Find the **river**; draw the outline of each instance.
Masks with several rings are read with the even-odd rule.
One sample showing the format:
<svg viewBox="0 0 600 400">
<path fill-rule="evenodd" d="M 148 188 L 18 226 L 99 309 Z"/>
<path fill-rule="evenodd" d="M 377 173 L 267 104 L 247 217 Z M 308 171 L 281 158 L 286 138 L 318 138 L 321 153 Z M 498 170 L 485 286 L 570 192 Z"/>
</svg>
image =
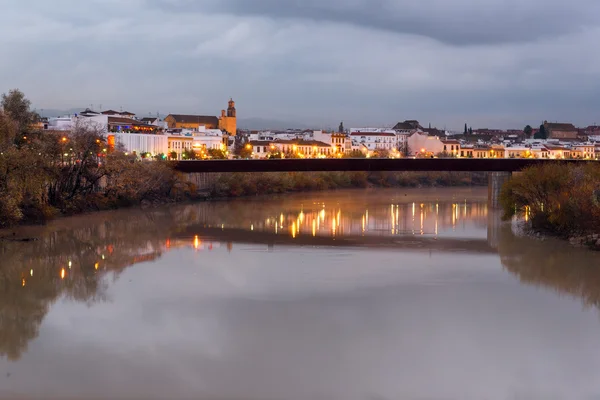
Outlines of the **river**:
<svg viewBox="0 0 600 400">
<path fill-rule="evenodd" d="M 514 223 L 501 223 L 499 214 L 488 209 L 485 189 L 449 189 L 380 189 L 311 193 L 167 207 L 148 210 L 122 210 L 61 219 L 43 227 L 25 227 L 0 233 L 10 240 L 0 240 L 0 399 L 196 399 L 317 400 L 474 399 L 600 399 L 600 254 L 552 240 L 542 241 L 514 235 Z"/>
</svg>

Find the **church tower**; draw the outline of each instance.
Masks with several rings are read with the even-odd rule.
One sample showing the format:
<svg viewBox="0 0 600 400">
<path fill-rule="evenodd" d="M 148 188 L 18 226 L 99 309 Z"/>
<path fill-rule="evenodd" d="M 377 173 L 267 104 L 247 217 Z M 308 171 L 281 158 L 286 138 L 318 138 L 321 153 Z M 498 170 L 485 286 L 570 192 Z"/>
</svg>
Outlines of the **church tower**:
<svg viewBox="0 0 600 400">
<path fill-rule="evenodd" d="M 235 103 L 230 97 L 227 110 L 222 110 L 221 116 L 219 119 L 219 129 L 226 131 L 230 136 L 235 136 L 237 129 L 237 123 Z"/>
<path fill-rule="evenodd" d="M 230 99 L 228 103 L 227 116 L 230 117 L 236 118 L 236 114 L 235 103 L 230 97 Z"/>
</svg>

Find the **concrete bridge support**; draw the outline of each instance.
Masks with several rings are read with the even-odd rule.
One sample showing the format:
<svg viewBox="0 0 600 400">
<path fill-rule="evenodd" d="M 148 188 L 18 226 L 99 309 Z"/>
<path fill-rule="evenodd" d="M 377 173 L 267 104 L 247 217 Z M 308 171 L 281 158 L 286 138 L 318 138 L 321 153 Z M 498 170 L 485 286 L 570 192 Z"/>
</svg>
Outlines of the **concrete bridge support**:
<svg viewBox="0 0 600 400">
<path fill-rule="evenodd" d="M 506 182 L 511 178 L 512 174 L 511 172 L 490 172 L 488 179 L 488 207 L 491 209 L 497 209 L 501 207 L 499 200 L 500 193 L 503 185 Z"/>
<path fill-rule="evenodd" d="M 216 181 L 221 173 L 190 173 L 184 175 L 187 181 L 193 183 L 197 188 L 199 192 L 209 190 Z"/>
</svg>

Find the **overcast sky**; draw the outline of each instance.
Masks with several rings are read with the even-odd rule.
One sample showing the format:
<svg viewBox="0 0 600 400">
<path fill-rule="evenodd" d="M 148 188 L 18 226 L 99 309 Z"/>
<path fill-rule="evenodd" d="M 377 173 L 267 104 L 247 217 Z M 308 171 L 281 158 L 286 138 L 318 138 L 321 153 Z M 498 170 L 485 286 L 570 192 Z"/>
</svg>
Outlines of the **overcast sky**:
<svg viewBox="0 0 600 400">
<path fill-rule="evenodd" d="M 326 127 L 345 121 L 346 126 L 390 125 L 400 120 L 417 119 L 424 125 L 461 129 L 465 121 L 475 127 L 522 127 L 527 123 L 538 125 L 542 120 L 572 122 L 581 125 L 600 123 L 600 0 L 151 0 L 0 0 L 0 92 L 20 87 L 38 109 L 65 109 L 90 106 L 130 110 L 144 116 L 151 112 L 218 115 L 230 96 L 236 100 L 239 118 L 270 118 Z"/>
</svg>

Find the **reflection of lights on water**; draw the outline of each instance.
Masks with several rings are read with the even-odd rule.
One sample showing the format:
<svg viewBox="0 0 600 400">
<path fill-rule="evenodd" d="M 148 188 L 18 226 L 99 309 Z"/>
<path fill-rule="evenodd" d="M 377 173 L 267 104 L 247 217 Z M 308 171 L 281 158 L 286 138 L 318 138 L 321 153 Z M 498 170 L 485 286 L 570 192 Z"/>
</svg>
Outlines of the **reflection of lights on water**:
<svg viewBox="0 0 600 400">
<path fill-rule="evenodd" d="M 73 262 L 69 261 L 68 264 L 69 269 L 71 269 L 72 265 L 72 263 Z"/>
<path fill-rule="evenodd" d="M 314 218 L 312 221 L 312 234 L 314 238 L 316 236 L 317 222 Z"/>
<path fill-rule="evenodd" d="M 283 226 L 284 220 L 284 216 L 282 213 L 280 216 L 280 224 L 282 228 Z"/>
<path fill-rule="evenodd" d="M 362 231 L 364 234 L 365 230 L 365 222 L 366 218 L 363 214 L 362 219 Z"/>
<path fill-rule="evenodd" d="M 292 224 L 291 230 L 292 238 L 296 238 L 296 224 L 294 221 Z"/>
<path fill-rule="evenodd" d="M 320 217 L 321 221 L 323 221 L 324 223 L 325 217 L 325 211 L 324 209 L 320 211 Z"/>
<path fill-rule="evenodd" d="M 97 269 L 98 271 L 99 265 L 99 263 L 95 263 L 94 267 L 96 271 Z"/>
<path fill-rule="evenodd" d="M 332 221 L 332 235 L 335 236 L 336 234 L 336 218 L 334 217 Z"/>
<path fill-rule="evenodd" d="M 63 268 L 62 267 L 60 275 L 61 279 L 64 279 L 66 274 L 66 270 Z"/>
<path fill-rule="evenodd" d="M 103 255 L 101 256 L 102 260 L 105 260 L 105 256 Z"/>
<path fill-rule="evenodd" d="M 34 272 L 32 268 L 30 271 L 30 276 L 33 277 Z"/>
<path fill-rule="evenodd" d="M 303 211 L 301 211 L 298 217 L 299 221 L 301 222 L 305 221 L 304 220 L 305 215 Z"/>
<path fill-rule="evenodd" d="M 254 225 L 252 223 L 251 227 L 251 231 L 255 230 L 254 229 Z"/>
<path fill-rule="evenodd" d="M 200 241 L 198 236 L 197 234 L 194 238 L 194 242 L 193 244 L 195 249 L 198 249 L 200 245 Z"/>
<path fill-rule="evenodd" d="M 26 283 L 26 282 L 25 278 L 22 278 L 22 287 L 25 287 Z"/>
<path fill-rule="evenodd" d="M 414 220 L 415 214 L 415 206 L 416 206 L 414 202 L 412 204 L 412 214 Z"/>
</svg>

